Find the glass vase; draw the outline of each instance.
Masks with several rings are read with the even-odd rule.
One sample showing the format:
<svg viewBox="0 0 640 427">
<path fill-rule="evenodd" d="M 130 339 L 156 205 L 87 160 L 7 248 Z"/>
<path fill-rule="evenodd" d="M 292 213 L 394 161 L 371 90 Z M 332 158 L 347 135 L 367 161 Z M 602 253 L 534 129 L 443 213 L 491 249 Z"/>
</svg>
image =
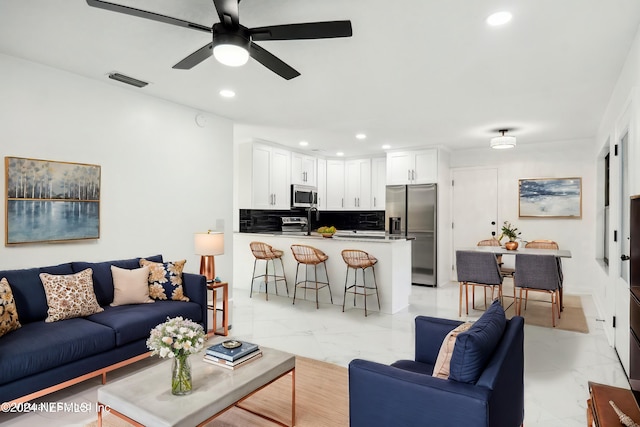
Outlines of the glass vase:
<svg viewBox="0 0 640 427">
<path fill-rule="evenodd" d="M 188 355 L 177 355 L 172 360 L 172 389 L 171 391 L 173 395 L 185 395 L 191 393 L 192 388 L 191 364 Z"/>
</svg>

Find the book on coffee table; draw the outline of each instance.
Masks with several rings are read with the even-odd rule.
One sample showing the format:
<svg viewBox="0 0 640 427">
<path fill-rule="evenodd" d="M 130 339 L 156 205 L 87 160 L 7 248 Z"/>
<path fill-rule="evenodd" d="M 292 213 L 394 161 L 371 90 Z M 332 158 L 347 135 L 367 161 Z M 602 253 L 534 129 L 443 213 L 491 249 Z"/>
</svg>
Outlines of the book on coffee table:
<svg viewBox="0 0 640 427">
<path fill-rule="evenodd" d="M 208 363 L 219 366 L 229 369 L 235 369 L 243 365 L 259 358 L 262 356 L 262 351 L 258 350 L 251 353 L 233 362 L 206 354 L 203 356 L 203 360 Z"/>
<path fill-rule="evenodd" d="M 228 340 L 221 343 L 210 346 L 206 350 L 207 355 L 233 362 L 251 353 L 258 351 L 259 349 L 258 345 L 253 343 L 236 341 L 237 340 Z M 232 343 L 238 347 L 233 347 L 229 344 Z"/>
</svg>

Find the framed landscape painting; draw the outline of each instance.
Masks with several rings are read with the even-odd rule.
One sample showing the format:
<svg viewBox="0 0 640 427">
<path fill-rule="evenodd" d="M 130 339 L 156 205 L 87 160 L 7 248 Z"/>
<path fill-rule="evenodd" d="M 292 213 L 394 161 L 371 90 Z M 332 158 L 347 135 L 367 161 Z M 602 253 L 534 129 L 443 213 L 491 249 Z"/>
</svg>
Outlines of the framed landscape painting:
<svg viewBox="0 0 640 427">
<path fill-rule="evenodd" d="M 100 234 L 100 190 L 101 168 L 97 165 L 64 162 L 12 157 L 5 157 L 5 181 L 6 185 L 5 214 L 5 246 L 27 243 L 73 241 L 77 240 L 98 239 Z"/>
<path fill-rule="evenodd" d="M 581 178 L 545 178 L 541 179 L 519 179 L 519 217 L 540 217 L 563 218 L 581 218 Z"/>
</svg>

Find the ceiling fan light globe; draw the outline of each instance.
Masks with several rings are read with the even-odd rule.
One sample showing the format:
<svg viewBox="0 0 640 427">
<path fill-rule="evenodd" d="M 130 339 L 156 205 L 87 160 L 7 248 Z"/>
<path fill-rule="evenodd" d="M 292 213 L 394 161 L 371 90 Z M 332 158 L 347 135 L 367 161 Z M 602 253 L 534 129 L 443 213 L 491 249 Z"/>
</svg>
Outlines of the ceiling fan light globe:
<svg viewBox="0 0 640 427">
<path fill-rule="evenodd" d="M 219 44 L 214 46 L 213 50 L 213 54 L 217 61 L 225 65 L 235 67 L 243 66 L 248 62 L 249 56 L 249 52 L 243 47 L 232 44 Z"/>
</svg>

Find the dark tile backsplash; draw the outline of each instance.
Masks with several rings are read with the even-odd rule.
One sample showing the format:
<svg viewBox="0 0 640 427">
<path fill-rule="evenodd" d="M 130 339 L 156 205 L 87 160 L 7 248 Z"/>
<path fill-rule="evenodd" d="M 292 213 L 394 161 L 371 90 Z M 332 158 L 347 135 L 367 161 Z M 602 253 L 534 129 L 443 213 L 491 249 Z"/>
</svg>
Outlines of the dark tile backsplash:
<svg viewBox="0 0 640 427">
<path fill-rule="evenodd" d="M 315 211 L 312 215 L 311 229 L 314 230 L 321 226 L 334 226 L 339 230 L 367 230 L 384 231 L 385 211 L 320 211 L 319 220 L 316 221 Z M 278 231 L 281 231 L 281 223 L 280 218 L 284 216 L 300 216 L 307 217 L 307 212 L 305 209 L 295 210 L 263 210 L 241 209 L 239 213 L 240 217 L 239 220 L 240 232 L 254 233 Z"/>
</svg>

